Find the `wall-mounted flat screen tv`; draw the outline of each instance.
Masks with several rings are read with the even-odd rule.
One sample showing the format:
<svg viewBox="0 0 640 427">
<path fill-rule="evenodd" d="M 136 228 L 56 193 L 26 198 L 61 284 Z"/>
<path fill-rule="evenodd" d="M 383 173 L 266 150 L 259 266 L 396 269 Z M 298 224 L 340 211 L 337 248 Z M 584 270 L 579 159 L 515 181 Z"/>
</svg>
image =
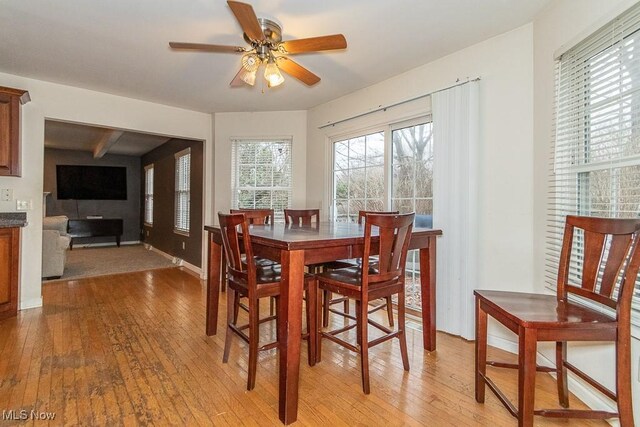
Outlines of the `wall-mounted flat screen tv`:
<svg viewBox="0 0 640 427">
<path fill-rule="evenodd" d="M 81 165 L 56 165 L 57 192 L 57 199 L 96 200 L 127 200 L 127 192 L 126 167 L 87 166 Z"/>
</svg>

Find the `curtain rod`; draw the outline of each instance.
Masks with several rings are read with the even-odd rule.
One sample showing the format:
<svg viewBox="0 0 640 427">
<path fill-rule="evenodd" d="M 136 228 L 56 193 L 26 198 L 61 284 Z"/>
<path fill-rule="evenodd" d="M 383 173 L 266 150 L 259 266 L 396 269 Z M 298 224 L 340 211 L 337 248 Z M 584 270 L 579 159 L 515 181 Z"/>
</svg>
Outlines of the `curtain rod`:
<svg viewBox="0 0 640 427">
<path fill-rule="evenodd" d="M 410 102 L 433 95 L 434 94 L 446 90 L 469 83 L 470 82 L 480 81 L 481 77 L 477 77 L 473 79 L 468 79 L 463 82 L 459 82 L 459 78 L 456 84 L 447 87 L 428 93 L 420 95 L 407 99 L 386 105 L 381 105 L 376 108 L 372 110 L 357 114 L 349 117 L 324 124 L 318 127 L 318 129 L 321 129 L 332 126 L 371 114 L 381 111 L 385 111 L 390 108 L 394 107 Z"/>
</svg>

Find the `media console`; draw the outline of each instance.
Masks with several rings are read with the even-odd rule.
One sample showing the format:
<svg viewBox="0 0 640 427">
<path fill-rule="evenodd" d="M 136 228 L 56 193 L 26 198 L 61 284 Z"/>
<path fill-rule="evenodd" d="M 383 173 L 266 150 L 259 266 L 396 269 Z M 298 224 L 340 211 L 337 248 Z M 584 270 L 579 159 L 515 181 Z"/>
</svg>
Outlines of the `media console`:
<svg viewBox="0 0 640 427">
<path fill-rule="evenodd" d="M 70 219 L 68 222 L 68 233 L 71 238 L 70 248 L 72 250 L 74 238 L 111 236 L 115 237 L 117 246 L 120 247 L 120 242 L 123 231 L 123 219 Z"/>
</svg>

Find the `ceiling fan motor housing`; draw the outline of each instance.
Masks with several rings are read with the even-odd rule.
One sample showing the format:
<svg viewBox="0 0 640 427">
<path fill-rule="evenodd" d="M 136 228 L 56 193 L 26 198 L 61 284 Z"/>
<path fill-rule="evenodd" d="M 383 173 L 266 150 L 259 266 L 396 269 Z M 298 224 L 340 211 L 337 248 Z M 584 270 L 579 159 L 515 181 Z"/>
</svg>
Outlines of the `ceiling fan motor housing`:
<svg viewBox="0 0 640 427">
<path fill-rule="evenodd" d="M 265 18 L 258 18 L 258 21 L 266 39 L 266 44 L 270 44 L 275 48 L 282 40 L 282 29 L 280 25 L 273 21 Z M 257 42 L 249 38 L 245 32 L 243 35 L 246 42 L 254 46 L 260 44 Z"/>
</svg>

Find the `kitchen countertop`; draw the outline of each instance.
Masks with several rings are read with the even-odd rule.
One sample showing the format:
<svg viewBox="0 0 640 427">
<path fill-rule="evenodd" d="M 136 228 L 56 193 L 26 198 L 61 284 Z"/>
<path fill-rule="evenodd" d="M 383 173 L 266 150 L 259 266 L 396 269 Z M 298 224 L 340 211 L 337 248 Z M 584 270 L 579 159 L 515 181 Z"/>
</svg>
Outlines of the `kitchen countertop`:
<svg viewBox="0 0 640 427">
<path fill-rule="evenodd" d="M 0 228 L 4 228 L 23 227 L 27 225 L 27 217 L 26 212 L 0 212 Z"/>
</svg>

